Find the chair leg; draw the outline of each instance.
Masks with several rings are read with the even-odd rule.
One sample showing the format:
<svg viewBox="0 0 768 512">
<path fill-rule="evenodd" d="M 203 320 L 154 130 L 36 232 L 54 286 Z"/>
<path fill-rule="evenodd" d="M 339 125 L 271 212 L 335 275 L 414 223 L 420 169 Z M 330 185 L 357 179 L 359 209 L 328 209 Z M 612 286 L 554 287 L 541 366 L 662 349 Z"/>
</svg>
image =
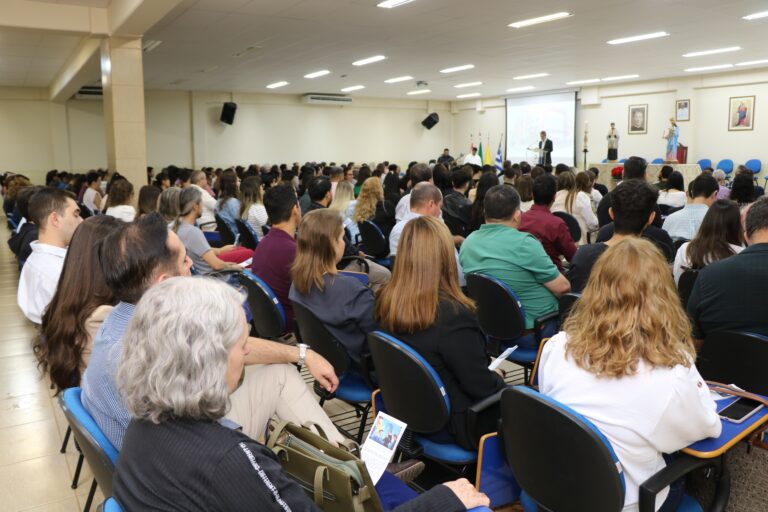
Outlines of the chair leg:
<svg viewBox="0 0 768 512">
<path fill-rule="evenodd" d="M 68 427 L 65 434 L 62 445 L 60 449 L 60 453 L 65 453 L 67 448 L 69 439 L 71 434 L 71 427 L 68 426 Z"/>
<path fill-rule="evenodd" d="M 86 502 L 84 506 L 83 512 L 89 512 L 91 506 L 94 498 L 97 485 L 95 477 L 92 482 L 88 496 Z"/>
<path fill-rule="evenodd" d="M 363 409 L 357 437 L 357 441 L 358 445 L 362 444 L 362 440 L 366 423 L 372 404 L 370 401 Z"/>
<path fill-rule="evenodd" d="M 84 454 L 80 453 L 75 472 L 73 478 L 71 486 L 72 489 L 76 489 L 78 485 L 79 478 L 84 460 Z"/>
</svg>

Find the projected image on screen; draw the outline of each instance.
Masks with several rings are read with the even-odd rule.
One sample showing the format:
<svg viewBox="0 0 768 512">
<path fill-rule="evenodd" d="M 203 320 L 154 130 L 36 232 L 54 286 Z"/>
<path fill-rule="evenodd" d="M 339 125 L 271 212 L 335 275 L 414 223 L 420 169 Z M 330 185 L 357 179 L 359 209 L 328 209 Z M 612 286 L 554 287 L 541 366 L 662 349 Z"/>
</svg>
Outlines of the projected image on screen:
<svg viewBox="0 0 768 512">
<path fill-rule="evenodd" d="M 507 145 L 506 158 L 512 162 L 527 161 L 534 165 L 538 162 L 538 155 L 526 149 L 532 146 L 537 146 L 540 139 L 539 135 L 542 130 L 547 132 L 548 139 L 553 141 L 552 165 L 563 163 L 573 167 L 575 151 L 575 93 L 569 92 L 529 97 L 512 98 L 506 99 L 507 123 Z"/>
</svg>

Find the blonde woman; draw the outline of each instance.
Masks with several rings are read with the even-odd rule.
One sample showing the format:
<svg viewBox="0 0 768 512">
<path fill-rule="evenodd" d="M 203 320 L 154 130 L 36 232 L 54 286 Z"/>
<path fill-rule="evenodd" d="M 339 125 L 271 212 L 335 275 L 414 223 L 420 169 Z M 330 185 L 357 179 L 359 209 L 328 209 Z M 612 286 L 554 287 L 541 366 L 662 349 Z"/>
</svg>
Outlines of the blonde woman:
<svg viewBox="0 0 768 512">
<path fill-rule="evenodd" d="M 329 206 L 330 209 L 339 213 L 342 219 L 344 227 L 349 230 L 352 242 L 355 243 L 359 231 L 356 223 L 352 219 L 357 202 L 354 195 L 354 187 L 350 181 L 340 181 L 337 185 L 335 194 L 333 200 Z"/>
<path fill-rule="evenodd" d="M 264 235 L 262 227 L 268 224 L 268 216 L 262 200 L 262 183 L 260 178 L 256 176 L 251 176 L 242 181 L 240 189 L 241 197 L 240 219 L 248 223 L 256 234 L 259 242 L 263 239 Z"/>
<path fill-rule="evenodd" d="M 352 219 L 357 224 L 367 221 L 371 221 L 378 226 L 387 237 L 396 223 L 395 216 L 395 206 L 390 202 L 385 200 L 383 186 L 380 180 L 366 180 L 363 185 L 357 200 Z"/>
<path fill-rule="evenodd" d="M 309 309 L 326 327 L 344 347 L 354 363 L 359 363 L 367 348 L 367 334 L 377 328 L 373 318 L 374 299 L 371 290 L 355 277 L 339 274 L 336 267 L 343 257 L 345 248 L 343 223 L 338 212 L 330 209 L 318 209 L 310 212 L 302 218 L 298 231 L 296 255 L 291 270 L 293 282 L 289 292 L 289 299 Z"/>
<path fill-rule="evenodd" d="M 558 190 L 553 204 L 550 209 L 553 212 L 561 211 L 569 214 L 576 218 L 581 229 L 581 238 L 577 245 L 583 245 L 587 243 L 587 233 L 597 231 L 598 227 L 598 220 L 593 211 L 590 196 L 578 188 L 575 174 L 570 171 L 565 171 L 558 176 L 557 181 Z"/>
<path fill-rule="evenodd" d="M 444 383 L 451 402 L 451 415 L 447 427 L 436 436 L 447 442 L 456 442 L 468 449 L 473 449 L 477 440 L 471 438 L 466 426 L 466 411 L 470 405 L 497 392 L 505 385 L 500 375 L 487 369 L 488 361 L 485 349 L 485 339 L 479 327 L 473 301 L 463 294 L 459 285 L 453 238 L 445 224 L 437 218 L 423 215 L 406 223 L 399 241 L 392 278 L 377 294 L 376 319 L 382 327 L 415 349 L 430 363 Z"/>
<path fill-rule="evenodd" d="M 598 260 L 581 297 L 572 310 L 561 332 L 549 340 L 542 352 L 539 374 L 540 391 L 583 414 L 609 439 L 624 469 L 626 480 L 625 510 L 637 510 L 639 485 L 666 466 L 662 454 L 675 452 L 700 439 L 719 436 L 721 423 L 708 389 L 694 364 L 696 355 L 691 335 L 691 325 L 683 309 L 666 261 L 657 248 L 649 241 L 632 237 L 611 246 Z M 667 500 L 659 511 L 676 510 L 683 490 L 674 485 L 658 494 L 661 503 Z"/>
</svg>

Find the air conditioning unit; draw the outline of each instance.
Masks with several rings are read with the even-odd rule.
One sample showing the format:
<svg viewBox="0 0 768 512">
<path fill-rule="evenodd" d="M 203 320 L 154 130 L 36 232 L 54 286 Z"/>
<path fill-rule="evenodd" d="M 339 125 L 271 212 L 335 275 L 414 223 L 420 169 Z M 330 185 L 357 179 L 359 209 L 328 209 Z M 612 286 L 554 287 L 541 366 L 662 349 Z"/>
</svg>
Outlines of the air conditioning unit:
<svg viewBox="0 0 768 512">
<path fill-rule="evenodd" d="M 81 87 L 75 95 L 74 98 L 80 100 L 94 100 L 101 101 L 103 96 L 103 90 L 101 85 L 94 85 L 92 86 L 85 86 Z"/>
<path fill-rule="evenodd" d="M 311 105 L 342 106 L 352 104 L 352 97 L 346 95 L 326 94 L 315 94 L 312 93 L 302 96 L 302 103 Z"/>
</svg>

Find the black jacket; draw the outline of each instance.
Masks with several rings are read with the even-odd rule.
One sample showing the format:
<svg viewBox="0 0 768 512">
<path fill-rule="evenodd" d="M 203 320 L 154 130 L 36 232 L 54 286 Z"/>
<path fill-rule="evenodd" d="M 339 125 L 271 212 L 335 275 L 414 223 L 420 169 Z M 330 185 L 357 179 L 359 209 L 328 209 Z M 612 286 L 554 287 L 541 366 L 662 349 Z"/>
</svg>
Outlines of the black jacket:
<svg viewBox="0 0 768 512">
<path fill-rule="evenodd" d="M 32 252 L 30 244 L 38 239 L 38 229 L 36 225 L 27 221 L 20 229 L 18 233 L 16 233 L 8 240 L 8 244 L 11 250 L 16 256 L 20 263 L 26 261 Z"/>
</svg>

